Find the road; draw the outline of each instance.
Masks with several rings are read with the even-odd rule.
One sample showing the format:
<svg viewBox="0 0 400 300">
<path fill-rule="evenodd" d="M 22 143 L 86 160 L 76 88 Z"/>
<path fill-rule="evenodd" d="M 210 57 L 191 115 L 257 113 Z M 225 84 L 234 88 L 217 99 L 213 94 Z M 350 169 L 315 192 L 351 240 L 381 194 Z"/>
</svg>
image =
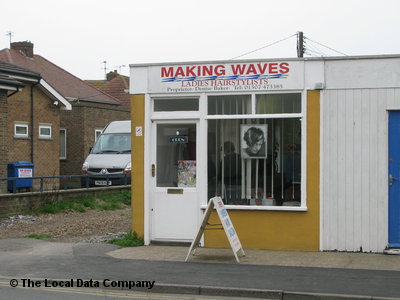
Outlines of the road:
<svg viewBox="0 0 400 300">
<path fill-rule="evenodd" d="M 198 295 L 215 295 L 218 289 L 220 295 L 239 296 L 238 292 L 243 292 L 242 296 L 256 297 L 253 292 L 262 293 L 267 299 L 272 294 L 278 297 L 300 293 L 324 295 L 328 294 L 351 295 L 356 298 L 361 296 L 376 297 L 396 297 L 400 299 L 400 273 L 397 268 L 393 270 L 379 269 L 356 269 L 332 267 L 308 267 L 250 264 L 193 262 L 152 260 L 131 258 L 127 259 L 115 258 L 109 253 L 122 251 L 115 246 L 107 244 L 69 243 L 57 243 L 28 239 L 7 239 L 0 242 L 0 279 L 17 279 L 20 287 L 23 279 L 40 280 L 50 279 L 66 280 L 97 280 L 102 283 L 97 287 L 91 288 L 82 287 L 84 292 L 93 292 L 94 288 L 105 289 L 104 281 L 125 282 L 154 282 L 154 286 L 151 290 L 152 295 L 163 292 Z M 379 261 L 385 261 L 385 267 L 389 262 L 397 267 L 400 262 L 400 256 L 384 256 L 379 259 L 373 254 L 365 254 L 364 266 L 373 266 Z M 23 299 L 24 295 L 32 296 L 37 288 L 22 289 L 21 294 L 16 298 L 11 294 L 20 289 L 11 289 L 6 281 L 0 296 L 9 295 L 5 299 Z M 160 247 L 163 249 L 159 256 L 174 256 L 178 247 Z M 338 253 L 345 256 L 345 263 L 350 265 L 357 256 Z M 215 256 L 215 249 L 201 249 L 202 254 L 211 251 L 212 256 L 222 261 L 225 257 Z M 143 285 L 131 289 L 137 292 L 147 293 L 149 288 Z M 322 253 L 311 253 L 311 259 L 316 259 Z M 74 285 L 70 292 L 76 292 L 81 286 Z M 149 247 L 144 247 L 144 252 L 150 252 Z M 184 259 L 187 248 L 181 253 Z M 298 254 L 290 254 L 295 258 L 299 258 Z M 128 249 L 131 254 L 136 250 Z M 44 299 L 41 294 L 37 299 Z M 191 299 L 198 296 L 192 296 L 186 299 Z M 325 259 L 329 256 L 321 255 Z M 49 293 L 47 289 L 42 293 Z M 55 299 L 54 295 L 48 298 Z"/>
<path fill-rule="evenodd" d="M 117 299 L 158 300 L 194 300 L 198 299 L 205 300 L 220 300 L 224 299 L 237 300 L 255 299 L 253 298 L 248 298 L 208 296 L 194 295 L 170 294 L 148 293 L 129 291 L 107 290 L 92 288 L 66 288 L 42 287 L 24 287 L 20 286 L 11 288 L 9 280 L 0 280 L 0 300 L 8 300 L 12 299 L 27 300 L 54 300 L 52 299 L 63 300 L 78 299 L 82 300 Z"/>
</svg>

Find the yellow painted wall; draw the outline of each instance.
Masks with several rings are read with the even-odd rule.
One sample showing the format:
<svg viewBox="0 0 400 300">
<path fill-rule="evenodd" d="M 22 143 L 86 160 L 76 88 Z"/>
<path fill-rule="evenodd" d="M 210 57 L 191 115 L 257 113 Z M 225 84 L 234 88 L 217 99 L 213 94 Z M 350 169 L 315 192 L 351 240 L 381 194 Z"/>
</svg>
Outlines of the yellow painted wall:
<svg viewBox="0 0 400 300">
<path fill-rule="evenodd" d="M 132 136 L 131 145 L 132 181 L 132 197 L 131 201 L 132 205 L 132 231 L 136 231 L 140 237 L 144 237 L 144 150 L 145 120 L 145 95 L 131 95 L 131 127 Z M 143 130 L 142 136 L 135 136 L 135 129 L 137 126 L 141 126 Z"/>
<path fill-rule="evenodd" d="M 307 181 L 307 194 L 306 198 L 308 210 L 305 212 L 283 211 L 264 211 L 230 210 L 229 214 L 242 244 L 243 248 L 263 249 L 319 251 L 319 246 L 320 232 L 319 228 L 320 212 L 319 199 L 320 133 L 320 91 L 307 91 L 307 138 L 306 147 Z M 230 247 L 225 234 L 223 230 L 213 230 L 209 231 L 205 231 L 205 247 L 219 247 L 226 248 Z M 214 210 L 209 223 L 214 224 L 220 222 Z"/>
</svg>

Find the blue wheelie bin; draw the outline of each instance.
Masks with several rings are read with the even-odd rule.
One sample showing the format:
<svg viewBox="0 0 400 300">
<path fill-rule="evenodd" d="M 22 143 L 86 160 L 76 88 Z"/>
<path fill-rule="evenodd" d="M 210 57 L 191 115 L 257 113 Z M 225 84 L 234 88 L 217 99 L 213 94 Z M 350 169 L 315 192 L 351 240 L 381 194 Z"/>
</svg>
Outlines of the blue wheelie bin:
<svg viewBox="0 0 400 300">
<path fill-rule="evenodd" d="M 7 177 L 22 178 L 20 179 L 12 180 L 8 180 L 8 191 L 14 192 L 21 188 L 31 188 L 33 184 L 33 178 L 32 180 L 33 174 L 34 164 L 29 162 L 21 161 L 17 161 L 8 163 L 7 168 Z M 14 190 L 14 180 L 15 182 L 15 191 Z"/>
</svg>

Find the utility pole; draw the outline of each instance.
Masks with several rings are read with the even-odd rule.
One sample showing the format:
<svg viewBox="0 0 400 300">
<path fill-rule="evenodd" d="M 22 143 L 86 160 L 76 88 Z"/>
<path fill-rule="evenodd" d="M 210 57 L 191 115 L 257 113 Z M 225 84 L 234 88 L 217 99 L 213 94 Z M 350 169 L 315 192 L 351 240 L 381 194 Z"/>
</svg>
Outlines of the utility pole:
<svg viewBox="0 0 400 300">
<path fill-rule="evenodd" d="M 304 47 L 304 43 L 303 32 L 298 32 L 297 35 L 297 57 L 302 58 L 305 51 Z"/>
</svg>

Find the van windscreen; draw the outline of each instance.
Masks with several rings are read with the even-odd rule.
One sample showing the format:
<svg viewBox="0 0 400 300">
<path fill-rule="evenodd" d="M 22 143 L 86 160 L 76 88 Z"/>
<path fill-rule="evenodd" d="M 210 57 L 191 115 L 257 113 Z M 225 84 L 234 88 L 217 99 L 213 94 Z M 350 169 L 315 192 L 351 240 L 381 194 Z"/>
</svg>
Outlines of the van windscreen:
<svg viewBox="0 0 400 300">
<path fill-rule="evenodd" d="M 121 133 L 119 134 L 115 133 L 113 134 L 102 134 L 98 139 L 95 145 L 92 150 L 91 154 L 108 154 L 106 153 L 115 154 L 122 154 L 131 152 L 131 133 Z"/>
</svg>

